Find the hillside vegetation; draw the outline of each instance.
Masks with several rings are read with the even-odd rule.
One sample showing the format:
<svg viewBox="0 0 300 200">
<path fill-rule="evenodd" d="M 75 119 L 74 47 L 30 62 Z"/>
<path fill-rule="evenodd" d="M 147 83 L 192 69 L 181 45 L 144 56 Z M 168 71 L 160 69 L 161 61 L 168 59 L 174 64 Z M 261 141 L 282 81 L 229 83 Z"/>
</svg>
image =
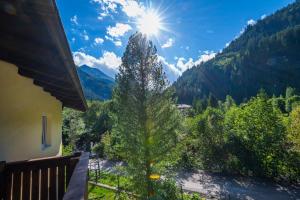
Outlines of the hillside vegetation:
<svg viewBox="0 0 300 200">
<path fill-rule="evenodd" d="M 240 37 L 236 39 L 226 48 L 213 59 L 205 63 L 203 63 L 188 70 L 174 83 L 179 102 L 191 104 L 196 99 L 209 97 L 209 93 L 218 99 L 225 99 L 226 95 L 231 95 L 238 103 L 255 96 L 261 87 L 270 95 L 278 95 L 284 93 L 285 89 L 289 86 L 296 88 L 296 90 L 300 90 L 300 2 L 298 1 L 259 21 L 254 25 L 247 26 L 244 32 Z"/>
<path fill-rule="evenodd" d="M 105 74 L 101 71 L 98 69 L 83 65 L 77 69 L 80 80 L 83 87 L 84 92 L 86 99 L 91 100 L 106 100 L 111 98 L 112 94 L 113 87 L 115 83 L 114 79 Z"/>
</svg>

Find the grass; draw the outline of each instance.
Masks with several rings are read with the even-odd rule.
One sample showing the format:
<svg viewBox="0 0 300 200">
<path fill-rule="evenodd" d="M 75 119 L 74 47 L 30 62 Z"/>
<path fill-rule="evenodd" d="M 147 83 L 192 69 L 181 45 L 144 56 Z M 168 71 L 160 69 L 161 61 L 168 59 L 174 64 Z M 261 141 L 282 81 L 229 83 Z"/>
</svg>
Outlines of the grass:
<svg viewBox="0 0 300 200">
<path fill-rule="evenodd" d="M 88 193 L 89 191 L 88 198 L 90 200 L 95 200 L 99 199 L 112 200 L 115 198 L 115 192 L 107 189 L 103 188 L 90 184 L 89 183 Z"/>
<path fill-rule="evenodd" d="M 129 195 L 124 192 L 120 192 L 118 196 L 117 196 L 116 192 L 108 189 L 104 188 L 91 184 L 89 184 L 89 188 L 88 193 L 89 191 L 88 198 L 90 200 L 113 200 L 117 199 L 128 200 L 138 200 L 133 196 Z"/>
<path fill-rule="evenodd" d="M 114 199 L 116 194 L 115 191 L 114 191 L 97 186 L 90 184 L 89 185 L 89 200 L 95 200 L 99 199 L 112 200 Z M 100 179 L 98 176 L 98 182 L 99 182 L 106 185 L 117 187 L 118 185 L 118 175 L 111 173 L 102 171 L 100 174 Z M 121 190 L 122 189 L 128 191 L 133 191 L 132 189 L 132 185 L 129 178 L 125 176 L 120 176 L 119 181 L 120 181 L 119 185 Z M 183 199 L 186 200 L 202 200 L 205 198 L 200 198 L 199 194 L 193 193 L 195 194 L 184 193 L 183 195 Z M 123 200 L 132 199 L 137 199 L 132 196 L 129 196 L 123 192 L 122 193 L 120 199 L 125 199 Z M 90 171 L 90 180 L 95 182 L 95 178 L 96 176 L 95 171 Z"/>
<path fill-rule="evenodd" d="M 100 174 L 100 177 L 98 177 L 98 182 L 99 182 L 106 185 L 117 187 L 118 185 L 118 175 L 111 173 L 102 171 Z M 119 176 L 119 187 L 122 189 L 131 191 L 131 182 L 129 178 L 125 176 Z M 95 182 L 96 175 L 95 171 L 90 171 L 90 180 Z"/>
</svg>

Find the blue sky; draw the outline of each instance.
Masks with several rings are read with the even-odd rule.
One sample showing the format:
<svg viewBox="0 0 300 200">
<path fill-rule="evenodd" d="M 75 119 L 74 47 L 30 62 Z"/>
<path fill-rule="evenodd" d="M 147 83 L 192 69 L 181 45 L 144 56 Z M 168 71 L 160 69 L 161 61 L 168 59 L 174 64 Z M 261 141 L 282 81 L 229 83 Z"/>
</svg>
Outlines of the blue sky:
<svg viewBox="0 0 300 200">
<path fill-rule="evenodd" d="M 145 12 L 155 11 L 159 16 L 163 29 L 159 30 L 158 35 L 150 35 L 149 37 L 157 46 L 159 58 L 164 65 L 164 69 L 167 75 L 168 79 L 172 82 L 186 70 L 194 65 L 212 58 L 215 54 L 221 50 L 231 41 L 238 36 L 247 25 L 253 25 L 258 20 L 295 1 L 293 0 L 180 0 L 155 0 L 151 1 L 117 0 L 57 0 L 57 4 L 69 43 L 73 54 L 74 60 L 77 65 L 81 65 L 86 64 L 92 67 L 98 68 L 107 74 L 113 77 L 117 73 L 121 58 L 130 35 L 139 30 L 136 23 Z"/>
</svg>

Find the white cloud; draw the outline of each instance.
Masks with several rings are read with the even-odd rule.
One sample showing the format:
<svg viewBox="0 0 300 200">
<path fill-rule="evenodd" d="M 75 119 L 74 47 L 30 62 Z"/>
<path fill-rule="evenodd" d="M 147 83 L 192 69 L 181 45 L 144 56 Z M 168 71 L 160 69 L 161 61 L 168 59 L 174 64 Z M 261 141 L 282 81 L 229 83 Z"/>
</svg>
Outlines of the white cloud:
<svg viewBox="0 0 300 200">
<path fill-rule="evenodd" d="M 83 37 L 84 40 L 88 41 L 89 39 L 89 37 L 86 30 L 84 30 L 83 33 L 79 34 Z"/>
<path fill-rule="evenodd" d="M 113 38 L 106 35 L 105 38 L 106 39 L 114 43 L 116 47 L 117 46 L 122 46 L 122 41 L 118 38 Z"/>
<path fill-rule="evenodd" d="M 121 23 L 117 23 L 114 27 L 109 26 L 107 29 L 107 34 L 108 34 L 113 37 L 118 37 L 122 36 L 127 32 L 133 28 L 130 25 Z"/>
<path fill-rule="evenodd" d="M 188 50 L 191 48 L 188 46 L 186 46 L 185 49 Z"/>
<path fill-rule="evenodd" d="M 192 57 L 191 59 L 190 57 L 187 61 L 185 58 L 181 57 L 179 59 L 178 57 L 177 63 L 176 65 L 178 69 L 179 69 L 181 73 L 190 68 L 195 65 L 194 64 Z"/>
<path fill-rule="evenodd" d="M 98 3 L 100 6 L 101 12 L 100 12 L 98 17 L 96 17 L 100 20 L 103 20 L 105 17 L 110 16 L 110 13 L 116 13 L 117 11 L 116 12 L 117 5 L 114 1 L 108 0 L 93 0 L 90 2 L 94 3 Z"/>
<path fill-rule="evenodd" d="M 112 42 L 116 45 L 114 46 L 122 46 L 122 42 L 120 40 L 116 40 Z"/>
<path fill-rule="evenodd" d="M 174 43 L 174 39 L 173 38 L 169 38 L 166 42 L 167 43 L 165 43 L 160 47 L 164 48 L 167 48 L 172 47 Z"/>
<path fill-rule="evenodd" d="M 95 44 L 102 44 L 104 41 L 105 40 L 99 37 L 96 37 L 94 40 Z"/>
<path fill-rule="evenodd" d="M 166 74 L 168 79 L 171 83 L 175 81 L 183 72 L 192 67 L 198 65 L 211 59 L 215 57 L 216 53 L 212 51 L 204 51 L 204 54 L 200 55 L 197 60 L 194 61 L 193 58 L 190 58 L 186 59 L 182 57 L 177 58 L 177 63 L 174 64 L 167 62 L 165 58 L 161 56 L 158 56 L 159 61 L 161 61 L 163 65 L 164 71 Z"/>
<path fill-rule="evenodd" d="M 173 83 L 181 74 L 180 70 L 175 67 L 175 64 L 171 64 L 167 62 L 165 58 L 161 56 L 158 56 L 158 60 L 162 63 L 164 72 L 166 73 L 167 79 L 171 82 L 169 83 Z"/>
<path fill-rule="evenodd" d="M 102 12 L 104 13 L 100 13 L 98 17 L 96 17 L 100 20 L 103 20 L 104 17 L 108 16 L 108 13 Z"/>
<path fill-rule="evenodd" d="M 73 38 L 71 39 L 73 43 L 76 41 L 75 37 L 71 37 Z"/>
<path fill-rule="evenodd" d="M 225 47 L 228 47 L 229 46 L 231 42 L 227 42 L 225 45 Z"/>
<path fill-rule="evenodd" d="M 212 51 L 206 51 L 208 50 L 204 51 L 204 54 L 200 55 L 197 60 L 194 61 L 193 58 L 189 58 L 188 60 L 182 57 L 178 58 L 176 66 L 180 71 L 182 73 L 188 69 L 194 66 L 198 65 L 211 59 L 215 57 L 216 53 Z"/>
<path fill-rule="evenodd" d="M 78 20 L 77 15 L 73 15 L 75 16 L 71 17 L 70 21 L 75 24 L 78 25 Z"/>
<path fill-rule="evenodd" d="M 256 24 L 256 21 L 252 19 L 251 19 L 247 21 L 247 25 L 248 25 L 252 26 Z"/>
<path fill-rule="evenodd" d="M 212 59 L 216 56 L 216 53 L 212 51 L 208 52 L 210 53 L 200 55 L 198 59 L 197 61 L 196 59 L 195 65 L 199 65 L 201 63 L 206 62 Z"/>
<path fill-rule="evenodd" d="M 129 17 L 134 17 L 142 15 L 145 10 L 145 8 L 140 4 L 136 1 L 134 0 L 126 0 L 128 1 L 123 1 L 122 8 L 123 12 Z"/>
<path fill-rule="evenodd" d="M 99 17 L 98 18 L 98 19 L 102 19 L 112 13 L 117 13 L 117 9 L 119 6 L 121 10 L 129 17 L 136 17 L 142 15 L 145 10 L 145 8 L 142 4 L 135 0 L 94 0 L 91 2 L 97 3 L 99 4 L 102 12 L 101 12 Z"/>
<path fill-rule="evenodd" d="M 110 52 L 106 51 L 103 53 L 102 57 L 98 58 L 96 58 L 83 52 L 82 52 L 76 51 L 78 52 L 73 52 L 73 57 L 74 61 L 77 66 L 86 65 L 90 66 L 91 67 L 97 68 L 99 69 L 108 75 L 112 77 L 114 77 L 117 72 L 118 72 L 118 68 L 121 64 L 121 58 L 117 56 L 114 52 Z"/>
<path fill-rule="evenodd" d="M 249 26 L 254 26 L 257 22 L 253 19 L 251 19 L 247 21 L 247 25 L 243 27 L 239 33 L 240 34 L 237 34 L 234 38 L 234 40 L 238 39 L 245 31 L 248 25 Z"/>
<path fill-rule="evenodd" d="M 261 20 L 265 19 L 267 16 L 268 15 L 264 14 L 261 16 Z"/>
<path fill-rule="evenodd" d="M 121 58 L 117 56 L 114 52 L 105 51 L 101 57 L 97 58 L 86 53 L 81 51 L 76 51 L 78 52 L 73 52 L 73 57 L 74 61 L 77 66 L 86 65 L 99 69 L 108 75 L 114 77 L 118 72 L 119 67 L 122 63 Z M 216 53 L 212 51 L 206 51 L 206 53 L 199 56 L 199 58 L 195 61 L 191 58 L 186 59 L 182 57 L 178 58 L 176 63 L 173 64 L 168 62 L 164 57 L 158 55 L 158 59 L 163 65 L 163 69 L 170 83 L 172 83 L 186 70 L 196 65 L 198 65 L 211 59 L 215 57 Z"/>
<path fill-rule="evenodd" d="M 101 63 L 114 69 L 118 69 L 118 68 L 121 64 L 121 58 L 116 55 L 115 53 L 106 51 L 102 54 L 104 55 L 99 59 L 100 63 Z"/>
</svg>

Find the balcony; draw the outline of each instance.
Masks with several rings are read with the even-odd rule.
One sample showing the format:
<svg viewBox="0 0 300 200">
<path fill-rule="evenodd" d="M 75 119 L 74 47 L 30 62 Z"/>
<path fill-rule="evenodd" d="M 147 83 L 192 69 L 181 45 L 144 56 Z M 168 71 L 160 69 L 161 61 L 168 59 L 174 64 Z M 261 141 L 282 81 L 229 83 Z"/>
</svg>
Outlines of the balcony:
<svg viewBox="0 0 300 200">
<path fill-rule="evenodd" d="M 76 153 L 70 156 L 57 157 L 34 160 L 26 161 L 21 161 L 9 163 L 1 162 L 0 165 L 0 200 L 20 200 L 18 199 L 27 200 L 39 200 L 37 199 L 46 200 L 86 200 L 88 194 L 87 190 L 88 184 L 88 167 L 89 153 L 82 152 L 84 153 Z"/>
</svg>

